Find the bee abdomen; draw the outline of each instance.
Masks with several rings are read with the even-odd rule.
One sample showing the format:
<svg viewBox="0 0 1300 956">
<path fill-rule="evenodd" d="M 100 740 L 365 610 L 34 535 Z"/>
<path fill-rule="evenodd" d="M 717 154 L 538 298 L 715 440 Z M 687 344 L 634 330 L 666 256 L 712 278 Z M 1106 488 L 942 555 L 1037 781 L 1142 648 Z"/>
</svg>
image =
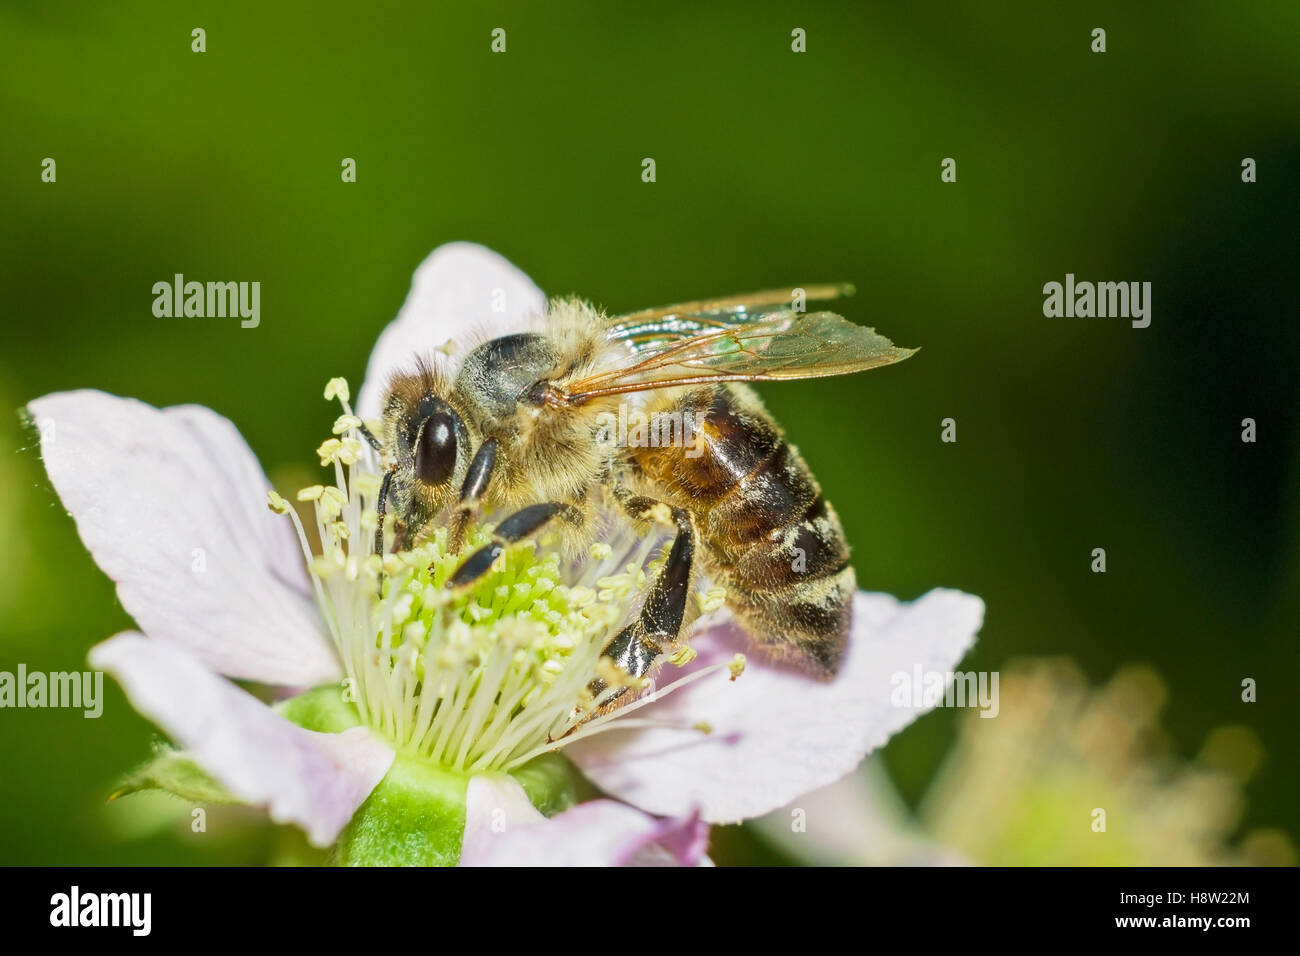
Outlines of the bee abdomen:
<svg viewBox="0 0 1300 956">
<path fill-rule="evenodd" d="M 695 517 L 709 570 L 727 589 L 727 604 L 753 638 L 779 655 L 828 675 L 835 674 L 847 637 L 855 581 L 841 525 L 805 463 L 750 393 L 721 385 L 708 394 L 694 393 L 681 406 L 687 413 L 706 407 L 703 423 L 704 448 L 698 457 L 661 453 L 643 458 L 645 471 L 670 488 Z"/>
<path fill-rule="evenodd" d="M 770 531 L 765 540 L 756 542 L 733 564 L 732 571 L 734 576 L 748 585 L 764 592 L 777 591 L 801 582 L 837 575 L 848 566 L 848 549 L 836 515 L 825 499 L 818 495 L 803 513 L 784 527 Z"/>
<path fill-rule="evenodd" d="M 728 591 L 728 605 L 753 636 L 780 655 L 801 663 L 808 663 L 827 677 L 836 672 L 848 635 L 855 578 L 842 529 L 832 507 L 818 494 L 803 512 L 782 527 L 772 529 L 729 562 L 718 561 L 718 569 Z"/>
<path fill-rule="evenodd" d="M 739 590 L 739 596 L 730 598 L 728 605 L 750 634 L 764 647 L 778 656 L 830 679 L 837 672 L 848 638 L 856 580 L 852 567 L 846 566 L 835 574 L 805 581 L 766 593 Z"/>
</svg>

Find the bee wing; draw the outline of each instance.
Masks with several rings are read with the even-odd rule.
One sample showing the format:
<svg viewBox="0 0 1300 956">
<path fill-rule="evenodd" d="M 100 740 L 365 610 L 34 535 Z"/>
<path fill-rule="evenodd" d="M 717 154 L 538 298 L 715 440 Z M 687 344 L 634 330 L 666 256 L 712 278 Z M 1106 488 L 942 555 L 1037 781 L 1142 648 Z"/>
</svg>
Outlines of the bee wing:
<svg viewBox="0 0 1300 956">
<path fill-rule="evenodd" d="M 887 338 L 826 311 L 807 313 L 769 307 L 791 300 L 788 289 L 639 312 L 609 320 L 606 337 L 627 347 L 612 366 L 576 380 L 554 383 L 566 404 L 579 404 L 594 397 L 667 387 L 726 381 L 764 381 L 824 377 L 851 373 L 902 361 L 916 350 L 897 347 Z M 812 300 L 842 293 L 846 287 L 820 286 L 807 289 Z"/>
<path fill-rule="evenodd" d="M 634 330 L 654 327 L 657 322 L 671 323 L 674 318 L 682 319 L 687 318 L 702 321 L 711 319 L 724 320 L 729 316 L 740 317 L 776 311 L 779 306 L 793 306 L 795 289 L 781 288 L 641 310 L 612 320 L 611 329 L 625 327 Z M 825 301 L 854 295 L 856 289 L 850 284 L 821 284 L 801 287 L 806 301 Z"/>
</svg>

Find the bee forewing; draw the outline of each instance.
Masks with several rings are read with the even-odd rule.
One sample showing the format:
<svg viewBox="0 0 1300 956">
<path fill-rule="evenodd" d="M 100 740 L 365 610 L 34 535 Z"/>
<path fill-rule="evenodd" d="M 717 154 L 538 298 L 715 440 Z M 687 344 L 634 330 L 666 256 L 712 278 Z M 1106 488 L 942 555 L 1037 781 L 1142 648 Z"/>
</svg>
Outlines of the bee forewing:
<svg viewBox="0 0 1300 956">
<path fill-rule="evenodd" d="M 831 312 L 800 313 L 787 309 L 756 314 L 734 311 L 706 316 L 666 313 L 653 320 L 618 320 L 612 327 L 611 339 L 626 344 L 626 351 L 616 353 L 615 365 L 578 380 L 559 383 L 570 402 L 577 403 L 596 396 L 721 381 L 764 381 L 825 377 L 852 373 L 903 361 L 917 350 L 898 347 L 873 329 L 860 327 Z"/>
</svg>

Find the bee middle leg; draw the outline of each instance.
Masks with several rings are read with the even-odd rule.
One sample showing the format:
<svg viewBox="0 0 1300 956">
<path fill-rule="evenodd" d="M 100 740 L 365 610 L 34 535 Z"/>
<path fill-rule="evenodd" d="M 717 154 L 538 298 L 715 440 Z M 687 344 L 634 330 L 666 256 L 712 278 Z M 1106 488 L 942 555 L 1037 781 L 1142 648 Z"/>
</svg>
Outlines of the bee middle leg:
<svg viewBox="0 0 1300 956">
<path fill-rule="evenodd" d="M 695 532 L 690 516 L 683 508 L 669 508 L 677 532 L 667 558 L 648 594 L 636 619 L 615 636 L 603 652 L 619 669 L 634 678 L 644 677 L 662 655 L 665 646 L 677 640 L 686 621 L 695 551 Z M 634 519 L 642 519 L 661 503 L 648 497 L 616 495 L 617 500 Z M 596 698 L 608 688 L 603 679 L 597 678 L 588 685 L 588 689 Z M 604 703 L 603 708 L 624 695 L 625 688 Z"/>
<path fill-rule="evenodd" d="M 468 557 L 446 582 L 446 588 L 458 588 L 471 584 L 489 571 L 508 546 L 536 534 L 553 520 L 558 518 L 578 525 L 583 519 L 583 511 L 573 505 L 563 502 L 549 502 L 525 507 L 505 518 L 494 529 L 492 542 L 480 548 Z"/>
</svg>

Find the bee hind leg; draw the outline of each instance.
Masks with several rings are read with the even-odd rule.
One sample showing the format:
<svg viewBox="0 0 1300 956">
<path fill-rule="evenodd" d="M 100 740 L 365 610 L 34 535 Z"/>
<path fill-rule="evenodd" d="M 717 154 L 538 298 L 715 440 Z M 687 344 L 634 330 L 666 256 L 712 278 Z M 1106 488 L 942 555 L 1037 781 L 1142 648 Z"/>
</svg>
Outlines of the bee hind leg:
<svg viewBox="0 0 1300 956">
<path fill-rule="evenodd" d="M 677 532 L 668 556 L 648 594 L 636 619 L 613 638 L 602 653 L 618 668 L 635 679 L 646 675 L 662 655 L 664 646 L 676 641 L 687 619 L 688 604 L 695 553 L 695 532 L 690 516 L 683 508 L 669 508 Z M 660 502 L 646 497 L 615 495 L 632 518 L 643 518 Z M 609 687 L 603 679 L 595 678 L 587 688 L 597 699 Z M 628 692 L 625 688 L 602 704 L 602 710 Z"/>
</svg>

